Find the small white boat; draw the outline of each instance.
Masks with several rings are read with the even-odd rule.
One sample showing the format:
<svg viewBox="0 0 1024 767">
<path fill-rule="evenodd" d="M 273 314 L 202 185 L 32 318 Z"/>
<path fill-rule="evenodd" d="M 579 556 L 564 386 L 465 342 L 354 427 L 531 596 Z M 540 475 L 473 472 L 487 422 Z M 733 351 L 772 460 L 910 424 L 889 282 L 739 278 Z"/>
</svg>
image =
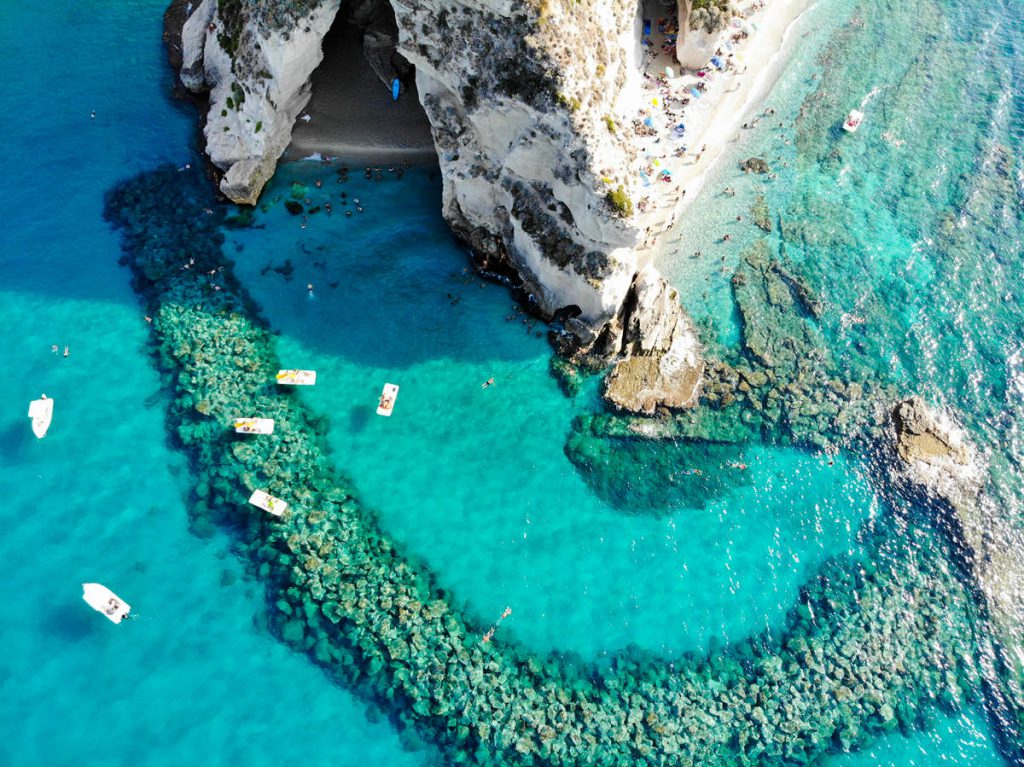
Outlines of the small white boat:
<svg viewBox="0 0 1024 767">
<path fill-rule="evenodd" d="M 399 390 L 399 386 L 390 383 L 386 383 L 383 388 L 382 393 L 379 399 L 378 407 L 376 411 L 378 415 L 389 417 L 392 413 Z"/>
<path fill-rule="evenodd" d="M 96 583 L 84 583 L 83 588 L 83 600 L 94 609 L 107 617 L 113 623 L 118 624 L 129 615 L 131 607 L 102 584 Z"/>
<path fill-rule="evenodd" d="M 864 113 L 858 110 L 852 110 L 843 124 L 843 129 L 850 133 L 854 133 L 860 126 L 864 118 Z"/>
<path fill-rule="evenodd" d="M 316 371 L 311 370 L 289 369 L 287 370 L 279 370 L 276 376 L 277 383 L 281 385 L 312 386 L 316 384 Z"/>
<path fill-rule="evenodd" d="M 30 402 L 30 406 L 28 411 L 28 415 L 32 420 L 32 428 L 34 433 L 37 438 L 43 438 L 46 434 L 52 420 L 53 404 L 53 400 L 48 398 L 44 392 L 41 398 Z"/>
<path fill-rule="evenodd" d="M 239 418 L 234 421 L 234 429 L 236 433 L 243 434 L 255 434 L 268 435 L 273 433 L 275 423 L 274 419 L 262 418 L 254 418 Z"/>
<path fill-rule="evenodd" d="M 262 490 L 255 490 L 249 498 L 249 503 L 277 517 L 281 517 L 288 508 L 288 504 L 282 500 L 274 497 Z"/>
</svg>

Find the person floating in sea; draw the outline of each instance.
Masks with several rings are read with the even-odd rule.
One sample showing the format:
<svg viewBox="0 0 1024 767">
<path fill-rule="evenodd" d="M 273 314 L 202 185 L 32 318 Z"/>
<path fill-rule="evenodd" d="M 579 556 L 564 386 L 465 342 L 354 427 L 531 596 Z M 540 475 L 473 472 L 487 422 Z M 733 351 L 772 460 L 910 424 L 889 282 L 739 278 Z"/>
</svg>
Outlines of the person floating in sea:
<svg viewBox="0 0 1024 767">
<path fill-rule="evenodd" d="M 55 344 L 51 346 L 51 352 L 56 355 L 59 351 L 59 346 Z"/>
<path fill-rule="evenodd" d="M 486 643 L 490 642 L 501 622 L 512 614 L 512 610 L 510 607 L 506 607 L 502 614 L 492 627 L 483 635 L 482 642 Z"/>
<path fill-rule="evenodd" d="M 314 295 L 314 287 L 312 283 L 308 283 L 307 285 L 307 289 L 308 297 L 312 299 L 312 298 L 316 297 Z"/>
<path fill-rule="evenodd" d="M 487 388 L 493 385 L 494 385 L 495 382 L 493 377 L 491 377 L 481 385 L 481 388 Z"/>
<path fill-rule="evenodd" d="M 67 358 L 68 356 L 69 358 L 69 346 L 66 345 L 64 348 L 63 357 Z"/>
</svg>

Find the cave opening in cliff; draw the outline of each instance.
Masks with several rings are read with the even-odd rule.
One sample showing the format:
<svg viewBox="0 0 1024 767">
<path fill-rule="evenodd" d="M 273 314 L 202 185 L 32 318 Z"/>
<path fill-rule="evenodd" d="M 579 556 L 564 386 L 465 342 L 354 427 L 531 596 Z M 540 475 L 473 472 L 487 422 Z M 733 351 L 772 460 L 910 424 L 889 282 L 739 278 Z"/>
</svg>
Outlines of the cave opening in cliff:
<svg viewBox="0 0 1024 767">
<path fill-rule="evenodd" d="M 292 136 L 292 150 L 302 154 L 319 152 L 347 159 L 370 162 L 423 161 L 437 160 L 428 120 L 417 95 L 414 68 L 396 52 L 397 26 L 393 10 L 387 0 L 368 0 L 344 4 L 323 42 L 324 57 L 311 78 L 312 95 L 306 111 L 311 119 L 297 121 Z M 402 84 L 398 101 L 392 99 L 392 83 L 396 77 Z"/>
<path fill-rule="evenodd" d="M 677 68 L 676 47 L 680 18 L 685 18 L 687 9 L 685 0 L 639 0 L 634 25 L 634 35 L 636 43 L 634 54 L 634 66 L 643 73 L 654 76 L 665 73 L 665 67 Z"/>
</svg>

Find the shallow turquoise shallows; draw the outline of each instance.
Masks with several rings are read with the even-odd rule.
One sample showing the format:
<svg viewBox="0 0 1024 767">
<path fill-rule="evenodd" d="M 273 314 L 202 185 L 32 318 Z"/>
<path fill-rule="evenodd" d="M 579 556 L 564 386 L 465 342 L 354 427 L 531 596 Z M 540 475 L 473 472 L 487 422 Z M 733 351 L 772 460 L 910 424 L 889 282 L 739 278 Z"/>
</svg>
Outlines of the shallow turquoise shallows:
<svg viewBox="0 0 1024 767">
<path fill-rule="evenodd" d="M 429 747 L 409 752 L 388 722 L 368 722 L 365 706 L 269 634 L 263 590 L 219 531 L 191 530 L 185 504 L 192 473 L 164 433 L 165 396 L 149 355 L 143 312 L 118 261 L 120 241 L 101 218 L 104 192 L 120 179 L 165 162 L 193 164 L 194 111 L 169 97 L 172 80 L 159 43 L 161 4 L 147 0 L 109 4 L 59 1 L 40 7 L 9 3 L 0 8 L 0 104 L 6 148 L 0 191 L 6 212 L 0 239 L 0 343 L 6 373 L 0 383 L 0 477 L 6 526 L 0 557 L 7 598 L 0 682 L 0 765 L 352 764 L 419 765 L 434 759 Z M 672 656 L 778 629 L 804 583 L 830 555 L 863 553 L 858 530 L 889 508 L 856 460 L 759 445 L 696 461 L 728 476 L 724 491 L 702 504 L 666 490 L 655 507 L 630 505 L 636 494 L 602 492 L 564 456 L 573 417 L 598 407 L 593 383 L 574 399 L 565 398 L 548 372 L 550 352 L 539 325 L 526 321 L 504 288 L 477 280 L 440 216 L 440 177 L 422 168 L 367 181 L 358 167 L 340 184 L 334 167 L 308 161 L 281 167 L 250 228 L 227 231 L 226 251 L 275 330 L 283 364 L 318 369 L 319 384 L 299 396 L 329 419 L 333 457 L 394 537 L 437 572 L 439 581 L 470 614 L 486 621 L 514 608 L 499 630 L 531 651 L 567 650 L 596 661 L 631 644 Z M 1019 223 L 993 225 L 953 247 L 931 248 L 949 212 L 992 180 L 985 159 L 993 144 L 1019 147 L 1022 106 L 1010 94 L 1021 91 L 1020 26 L 1014 7 L 990 0 L 969 12 L 944 3 L 828 0 L 811 10 L 771 99 L 775 121 L 745 133 L 680 227 L 662 265 L 694 315 L 715 324 L 708 337 L 733 345 L 737 337 L 728 282 L 739 248 L 760 232 L 742 221 L 757 194 L 806 237 L 782 239 L 793 261 L 819 264 L 835 315 L 828 328 L 833 353 L 853 369 L 891 379 L 956 405 L 988 445 L 1013 451 L 1017 410 L 1005 414 L 1007 362 L 1020 340 Z M 949 718 L 934 714 L 926 731 L 877 739 L 867 750 L 827 760 L 841 766 L 999 764 L 992 731 L 980 710 Z M 100 580 L 132 603 L 137 620 L 114 627 L 80 601 L 81 582 Z M 27 403 L 44 391 L 55 400 L 53 427 L 44 441 L 31 437 Z M 297 181 L 311 200 L 333 203 L 303 224 L 282 205 Z M 771 182 L 736 175 L 734 159 L 756 153 L 767 156 L 780 175 Z M 868 96 L 866 125 L 855 137 L 840 136 L 833 123 Z M 391 419 L 373 414 L 384 382 L 402 387 Z M 843 312 L 871 319 L 868 326 L 840 322 Z M 735 235 L 729 247 L 714 242 L 727 230 Z"/>
</svg>

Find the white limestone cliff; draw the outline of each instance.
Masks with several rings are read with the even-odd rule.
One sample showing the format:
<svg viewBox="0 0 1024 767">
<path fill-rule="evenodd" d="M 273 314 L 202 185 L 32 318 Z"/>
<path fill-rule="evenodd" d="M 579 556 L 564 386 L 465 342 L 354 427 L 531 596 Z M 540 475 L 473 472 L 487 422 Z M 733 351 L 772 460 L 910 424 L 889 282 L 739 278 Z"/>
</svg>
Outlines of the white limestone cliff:
<svg viewBox="0 0 1024 767">
<path fill-rule="evenodd" d="M 639 198 L 641 145 L 630 125 L 645 97 L 638 68 L 637 0 L 542 0 L 520 4 L 506 0 L 391 0 L 398 28 L 398 52 L 415 67 L 419 97 L 430 122 L 444 181 L 443 214 L 454 230 L 472 246 L 486 268 L 508 275 L 529 296 L 538 314 L 563 326 L 561 352 L 593 365 L 641 356 L 655 359 L 645 369 L 660 380 L 653 391 L 699 385 L 699 346 L 674 292 L 650 265 L 652 245 L 672 220 L 668 215 L 638 217 L 631 201 Z M 192 90 L 210 89 L 210 106 L 205 129 L 210 160 L 225 172 L 220 189 L 235 202 L 254 203 L 288 141 L 293 122 L 309 97 L 309 76 L 321 59 L 320 44 L 338 9 L 339 0 L 305 0 L 307 14 L 286 16 L 284 25 L 260 24 L 271 14 L 226 14 L 239 0 L 204 0 L 181 26 L 181 81 Z M 662 365 L 659 360 L 671 349 L 686 349 Z M 692 397 L 658 399 L 674 406 L 696 398 Z M 667 194 L 667 184 L 658 184 L 656 194 Z"/>
<path fill-rule="evenodd" d="M 649 256 L 640 246 L 643 233 L 628 201 L 637 197 L 636 161 L 639 150 L 633 132 L 622 128 L 635 113 L 642 91 L 636 66 L 636 0 L 596 0 L 589 2 L 549 0 L 537 6 L 492 0 L 458 2 L 393 0 L 400 34 L 400 51 L 415 67 L 419 94 L 432 125 L 444 182 L 443 213 L 454 229 L 494 263 L 507 266 L 517 274 L 543 316 L 560 318 L 582 347 L 604 360 L 631 354 L 663 353 L 667 348 L 647 348 L 623 321 L 623 312 L 638 275 L 648 264 Z M 678 301 L 659 305 L 659 315 L 631 327 L 681 328 Z"/>
<path fill-rule="evenodd" d="M 289 25 L 282 29 L 253 16 L 240 19 L 229 16 L 230 4 L 204 0 L 192 9 L 181 29 L 181 82 L 194 93 L 209 91 L 209 105 L 204 128 L 207 153 L 212 163 L 224 172 L 220 187 L 223 193 L 237 203 L 254 204 L 266 182 L 272 177 L 278 159 L 290 143 L 293 124 L 311 96 L 309 78 L 322 59 L 321 44 L 339 9 L 340 0 L 323 0 L 303 15 L 288 19 Z"/>
</svg>

